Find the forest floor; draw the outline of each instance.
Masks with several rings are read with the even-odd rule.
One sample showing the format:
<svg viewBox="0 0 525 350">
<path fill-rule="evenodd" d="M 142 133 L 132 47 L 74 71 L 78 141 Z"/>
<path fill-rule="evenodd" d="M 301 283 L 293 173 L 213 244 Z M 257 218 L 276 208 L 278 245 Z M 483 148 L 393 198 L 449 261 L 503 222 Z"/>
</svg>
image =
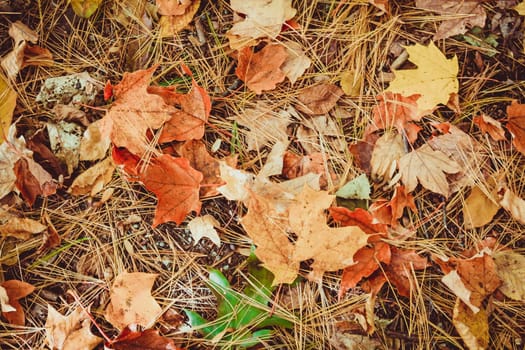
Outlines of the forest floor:
<svg viewBox="0 0 525 350">
<path fill-rule="evenodd" d="M 525 175 L 525 108 L 520 109 L 525 89 L 524 27 L 518 0 L 470 1 L 321 0 L 291 1 L 292 12 L 282 14 L 286 1 L 271 0 L 277 7 L 264 11 L 264 1 L 179 1 L 191 5 L 182 12 L 183 29 L 162 37 L 160 15 L 154 1 L 104 0 L 90 18 L 79 17 L 66 0 L 0 0 L 0 57 L 7 57 L 15 45 L 8 31 L 18 20 L 36 33 L 37 40 L 31 44 L 28 33 L 17 45 L 29 45 L 19 73 L 5 68 L 0 81 L 0 243 L 0 349 L 82 348 L 147 349 L 230 349 L 246 347 L 284 349 L 525 349 Z M 197 136 L 164 135 L 185 122 L 150 124 L 147 106 L 162 107 L 161 114 L 187 116 L 205 132 Z M 78 155 L 90 124 L 105 119 L 98 144 L 110 141 L 100 157 Z M 253 19 L 274 22 L 248 43 L 232 40 L 232 28 Z M 90 74 L 88 89 L 79 82 L 41 97 L 46 79 L 85 72 Z M 136 346 L 117 336 L 129 323 L 139 323 Z M 208 218 L 202 238 L 187 224 L 198 216 Z M 127 295 L 129 304 L 111 317 L 108 310 Z M 9 86 L 17 96 L 13 114 L 8 112 Z M 106 157 L 105 168 L 76 180 Z M 51 320 L 50 305 L 62 315 L 85 315 Z M 408 69 L 422 73 L 400 83 L 401 78 Z M 298 178 L 297 192 L 283 184 Z M 128 121 L 128 112 L 147 117 Z M 284 62 L 297 57 L 285 74 Z M 68 113 L 56 109 L 58 104 L 72 108 Z M 177 159 L 167 169 L 160 161 Z M 161 337 L 148 333 L 145 328 L 155 329 Z M 313 191 L 301 186 L 314 181 Z M 258 28 L 252 24 L 245 38 Z"/>
</svg>

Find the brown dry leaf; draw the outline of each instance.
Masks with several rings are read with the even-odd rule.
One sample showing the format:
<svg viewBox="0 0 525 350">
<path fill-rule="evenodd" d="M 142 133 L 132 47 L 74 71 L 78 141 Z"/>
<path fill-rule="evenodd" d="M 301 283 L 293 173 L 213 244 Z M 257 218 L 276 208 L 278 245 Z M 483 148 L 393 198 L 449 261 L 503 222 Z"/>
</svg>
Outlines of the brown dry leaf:
<svg viewBox="0 0 525 350">
<path fill-rule="evenodd" d="M 74 311 L 67 316 L 61 314 L 50 305 L 48 305 L 48 314 L 45 326 L 46 334 L 46 344 L 53 350 L 93 350 L 103 339 L 92 334 L 90 329 L 91 323 L 88 314 L 81 307 L 77 307 Z"/>
<path fill-rule="evenodd" d="M 173 221 L 180 225 L 188 213 L 192 211 L 200 213 L 201 203 L 199 199 L 199 193 L 200 187 L 203 177 L 202 173 L 192 168 L 187 158 L 177 158 L 164 154 L 153 159 L 142 174 L 140 176 L 140 180 L 148 190 L 154 193 L 157 197 L 158 201 L 155 212 L 155 217 L 152 225 L 155 227 L 161 224 L 169 221 Z"/>
<path fill-rule="evenodd" d="M 391 283 L 397 288 L 399 295 L 409 297 L 413 288 L 416 283 L 415 277 L 413 271 L 425 269 L 428 265 L 428 262 L 426 258 L 419 255 L 413 250 L 402 249 L 392 246 L 391 248 L 391 259 L 389 264 L 385 266 L 384 270 L 388 280 Z"/>
<path fill-rule="evenodd" d="M 231 8 L 238 13 L 244 15 L 243 20 L 236 22 L 226 35 L 230 40 L 230 47 L 235 50 L 240 49 L 245 46 L 252 43 L 254 39 L 265 38 L 267 37 L 275 39 L 280 32 L 283 24 L 294 16 L 297 11 L 291 7 L 291 0 L 252 0 L 248 2 L 241 0 L 230 0 Z"/>
<path fill-rule="evenodd" d="M 43 220 L 47 226 L 47 230 L 43 232 L 43 238 L 41 246 L 37 250 L 37 254 L 40 254 L 53 248 L 59 246 L 61 242 L 61 238 L 51 220 L 47 212 L 42 215 Z"/>
<path fill-rule="evenodd" d="M 397 168 L 399 160 L 406 152 L 401 134 L 385 132 L 385 134 L 378 139 L 373 150 L 370 162 L 371 168 L 371 180 L 378 182 L 389 182 L 392 178 Z"/>
<path fill-rule="evenodd" d="M 335 221 L 339 223 L 343 226 L 357 226 L 361 228 L 364 232 L 370 235 L 380 233 L 386 233 L 387 227 L 383 224 L 375 222 L 375 219 L 370 212 L 361 208 L 357 208 L 353 211 L 348 209 L 344 207 L 329 207 L 329 212 L 332 217 Z"/>
<path fill-rule="evenodd" d="M 273 90 L 277 84 L 283 81 L 286 76 L 281 67 L 288 57 L 288 54 L 285 47 L 279 44 L 269 44 L 255 54 L 251 47 L 246 47 L 238 52 L 238 62 L 235 74 L 245 83 L 248 88 L 257 94 L 261 94 L 265 90 Z"/>
<path fill-rule="evenodd" d="M 318 152 L 323 150 L 323 145 L 329 144 L 331 149 L 344 153 L 347 146 L 343 132 L 336 118 L 329 115 L 320 115 L 301 119 L 296 131 L 295 137 L 307 154 Z"/>
<path fill-rule="evenodd" d="M 254 174 L 248 173 L 234 168 L 230 166 L 224 161 L 220 161 L 220 176 L 222 180 L 226 182 L 226 184 L 216 189 L 228 200 L 235 200 L 245 202 L 250 198 L 249 188 L 251 188 L 254 182 L 255 177 Z"/>
<path fill-rule="evenodd" d="M 483 350 L 488 348 L 489 344 L 489 331 L 488 314 L 484 309 L 480 309 L 479 312 L 475 313 L 464 303 L 463 303 L 459 297 L 456 301 L 453 311 L 453 316 L 452 321 L 458 333 L 469 350 Z"/>
<path fill-rule="evenodd" d="M 180 0 L 187 3 L 192 3 L 184 9 L 184 12 L 178 15 L 161 15 L 159 22 L 159 31 L 161 37 L 171 37 L 178 33 L 189 25 L 200 6 L 200 0 Z M 161 0 L 164 2 L 170 2 L 175 3 L 179 1 L 175 0 Z"/>
<path fill-rule="evenodd" d="M 503 282 L 503 283 L 499 289 L 504 295 L 512 299 L 520 301 L 525 301 L 525 256 L 516 252 L 508 250 L 494 252 L 493 256 L 497 267 L 497 273 Z"/>
<path fill-rule="evenodd" d="M 280 68 L 286 76 L 290 81 L 292 85 L 296 82 L 298 78 L 302 76 L 306 70 L 310 67 L 311 61 L 306 55 L 300 44 L 296 42 L 287 42 L 285 47 L 288 56 Z"/>
<path fill-rule="evenodd" d="M 444 19 L 434 36 L 433 40 L 438 40 L 450 37 L 456 35 L 466 33 L 468 29 L 476 26 L 484 28 L 487 15 L 482 5 L 481 1 L 477 0 L 472 1 L 442 0 L 416 0 L 416 7 L 432 11 L 443 15 Z"/>
<path fill-rule="evenodd" d="M 473 118 L 473 122 L 478 126 L 483 134 L 487 133 L 491 136 L 493 140 L 498 141 L 502 141 L 506 140 L 505 132 L 500 122 L 487 115 L 483 113 Z"/>
<path fill-rule="evenodd" d="M 115 165 L 114 165 L 111 157 L 109 157 L 104 160 L 96 164 L 79 175 L 73 182 L 68 191 L 70 193 L 74 195 L 82 195 L 89 194 L 90 196 L 94 196 L 99 192 L 111 181 L 113 173 L 115 169 Z"/>
<path fill-rule="evenodd" d="M 118 329 L 122 329 L 131 324 L 138 324 L 146 328 L 151 326 L 156 319 L 160 316 L 162 309 L 151 294 L 151 289 L 158 274 L 135 272 L 131 273 L 123 272 L 116 277 L 110 290 L 110 296 L 111 300 L 106 309 L 105 319 Z"/>
<path fill-rule="evenodd" d="M 520 153 L 525 154 L 525 104 L 519 104 L 517 101 L 513 101 L 511 105 L 507 106 L 508 122 L 506 126 L 509 131 L 512 135 L 513 144 Z"/>
<path fill-rule="evenodd" d="M 382 345 L 378 340 L 365 336 L 357 334 L 345 333 L 336 331 L 333 335 L 329 342 L 332 347 L 337 350 L 374 350 L 382 348 Z"/>
<path fill-rule="evenodd" d="M 24 240 L 26 240 L 30 238 L 32 234 L 40 233 L 44 231 L 47 227 L 39 222 L 31 219 L 25 218 L 20 218 L 13 215 L 0 209 L 0 234 L 3 236 L 9 236 Z"/>
<path fill-rule="evenodd" d="M 9 36 L 14 40 L 14 49 L 1 59 L 1 65 L 10 79 L 15 79 L 19 71 L 28 66 L 32 65 L 51 66 L 53 63 L 53 57 L 49 50 L 35 45 L 34 47 L 28 43 L 35 43 L 38 41 L 38 37 L 36 33 L 20 21 L 17 21 L 10 24 L 9 29 Z"/>
<path fill-rule="evenodd" d="M 369 177 L 371 172 L 371 164 L 370 164 L 372 152 L 379 137 L 375 132 L 370 134 L 365 134 L 364 138 L 356 143 L 350 145 L 349 148 L 350 153 L 353 155 L 353 160 L 354 164 L 365 172 Z"/>
<path fill-rule="evenodd" d="M 46 197 L 56 193 L 57 184 L 53 180 L 51 175 L 32 159 L 24 157 L 19 159 L 18 159 L 14 165 L 13 170 L 16 176 L 15 186 L 20 192 L 25 201 L 31 206 L 33 205 L 38 195 L 40 196 Z"/>
<path fill-rule="evenodd" d="M 247 150 L 257 150 L 274 142 L 286 142 L 288 139 L 287 127 L 291 122 L 291 109 L 281 110 L 278 112 L 274 112 L 272 107 L 264 101 L 258 101 L 254 108 L 246 108 L 243 113 L 236 116 L 235 119 L 239 124 L 250 129 L 246 134 Z"/>
<path fill-rule="evenodd" d="M 84 133 L 80 144 L 79 153 L 79 160 L 84 161 L 92 161 L 97 160 L 103 158 L 106 154 L 111 142 L 110 136 L 108 132 L 103 132 L 100 127 L 102 123 L 102 120 L 97 120 L 88 126 Z"/>
<path fill-rule="evenodd" d="M 413 191 L 419 182 L 422 186 L 431 191 L 442 195 L 447 198 L 450 191 L 448 182 L 445 173 L 452 174 L 459 172 L 461 168 L 455 161 L 449 158 L 442 152 L 433 150 L 427 143 L 419 148 L 403 156 L 399 161 L 399 169 L 402 180 L 409 192 Z"/>
<path fill-rule="evenodd" d="M 474 186 L 471 191 L 470 195 L 465 200 L 463 207 L 463 215 L 465 228 L 470 229 L 480 227 L 485 225 L 492 221 L 493 218 L 499 210 L 500 206 L 497 201 L 488 196 L 480 187 Z"/>
<path fill-rule="evenodd" d="M 128 326 L 121 331 L 117 338 L 108 343 L 105 344 L 105 349 L 124 350 L 182 350 L 181 348 L 177 347 L 171 339 L 161 336 L 158 330 L 148 329 L 140 332 L 136 331 L 131 331 Z"/>
<path fill-rule="evenodd" d="M 115 101 L 101 123 L 100 128 L 102 136 L 109 132 L 112 142 L 118 147 L 125 147 L 132 153 L 141 156 L 149 149 L 151 149 L 150 142 L 147 137 L 147 132 L 156 130 L 169 120 L 176 111 L 174 107 L 165 103 L 162 97 L 147 92 L 150 80 L 157 66 L 151 68 L 146 70 L 141 70 L 131 73 L 125 73 L 120 83 L 113 88 Z"/>
<path fill-rule="evenodd" d="M 514 219 L 522 224 L 525 224 L 525 201 L 521 198 L 515 193 L 508 188 L 504 188 L 504 193 L 499 203 L 503 208 L 509 212 Z"/>
<path fill-rule="evenodd" d="M 325 188 L 328 184 L 328 178 L 334 179 L 335 174 L 331 173 L 327 176 L 327 168 L 325 164 L 325 153 L 317 152 L 304 156 L 297 155 L 287 150 L 284 155 L 282 175 L 287 179 L 293 179 L 310 173 L 321 174 L 320 183 L 321 188 Z"/>
<path fill-rule="evenodd" d="M 501 286 L 502 282 L 497 273 L 496 266 L 493 257 L 488 254 L 489 249 L 487 247 L 478 254 L 470 258 L 465 259 L 459 258 L 442 258 L 436 257 L 433 259 L 437 262 L 445 274 L 441 281 L 455 293 L 463 302 L 469 306 L 475 314 L 479 311 L 483 301 L 486 297 L 494 292 L 497 288 Z"/>
<path fill-rule="evenodd" d="M 187 8 L 192 4 L 192 0 L 156 0 L 156 4 L 158 8 L 158 13 L 164 16 L 174 16 L 181 15 L 185 13 Z"/>
<path fill-rule="evenodd" d="M 188 222 L 188 228 L 191 234 L 195 245 L 204 237 L 209 239 L 218 247 L 220 247 L 221 242 L 218 234 L 215 227 L 220 227 L 220 223 L 211 215 L 206 215 L 199 217 L 197 217 Z"/>
<path fill-rule="evenodd" d="M 322 83 L 303 89 L 297 98 L 298 102 L 295 107 L 300 111 L 310 115 L 319 115 L 328 113 L 336 104 L 339 99 L 344 93 L 342 89 L 334 84 Z"/>
<path fill-rule="evenodd" d="M 19 280 L 8 280 L 0 283 L 0 311 L 2 311 L 2 316 L 11 324 L 22 326 L 25 326 L 25 316 L 24 311 L 18 300 L 25 297 L 33 292 L 35 288 L 33 285 Z"/>
</svg>

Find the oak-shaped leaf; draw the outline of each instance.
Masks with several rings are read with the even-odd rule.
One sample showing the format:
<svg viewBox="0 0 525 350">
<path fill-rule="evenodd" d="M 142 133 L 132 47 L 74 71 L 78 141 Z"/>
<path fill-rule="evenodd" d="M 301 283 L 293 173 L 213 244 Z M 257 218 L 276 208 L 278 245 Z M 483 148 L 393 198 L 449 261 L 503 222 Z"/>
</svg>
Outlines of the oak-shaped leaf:
<svg viewBox="0 0 525 350">
<path fill-rule="evenodd" d="M 87 313 L 83 308 L 78 307 L 67 316 L 63 315 L 50 305 L 48 305 L 48 313 L 45 326 L 46 336 L 46 344 L 53 350 L 93 350 L 103 339 L 91 333 L 91 322 Z"/>
<path fill-rule="evenodd" d="M 33 285 L 19 280 L 8 280 L 0 283 L 0 307 L 3 317 L 11 324 L 22 326 L 25 326 L 25 315 L 22 307 L 18 300 L 25 297 L 33 292 L 35 288 Z"/>
<path fill-rule="evenodd" d="M 161 315 L 161 308 L 151 294 L 151 289 L 156 278 L 157 274 L 137 272 L 127 273 L 129 272 L 121 272 L 115 279 L 110 290 L 110 302 L 106 309 L 105 316 L 106 320 L 118 329 L 122 329 L 131 324 L 138 324 L 144 327 L 149 327 Z"/>
<path fill-rule="evenodd" d="M 444 152 L 433 150 L 427 143 L 419 148 L 401 157 L 399 161 L 399 170 L 401 175 L 401 179 L 405 185 L 408 191 L 413 191 L 419 182 L 424 187 L 431 191 L 442 195 L 448 197 L 450 190 L 449 185 L 445 173 L 452 174 L 459 172 L 461 168 L 456 162 L 443 153 Z"/>
<path fill-rule="evenodd" d="M 115 339 L 105 343 L 105 349 L 124 350 L 182 350 L 182 348 L 176 346 L 173 340 L 160 335 L 158 330 L 151 329 L 147 329 L 143 331 L 132 331 L 129 327 L 125 327 Z"/>
<path fill-rule="evenodd" d="M 257 94 L 261 94 L 262 91 L 273 90 L 276 86 L 276 84 L 281 82 L 285 79 L 286 75 L 280 68 L 288 57 L 285 47 L 279 44 L 269 44 L 258 52 L 254 52 L 251 47 L 246 47 L 239 51 L 238 56 L 238 62 L 235 74 L 245 83 L 248 88 Z"/>
</svg>

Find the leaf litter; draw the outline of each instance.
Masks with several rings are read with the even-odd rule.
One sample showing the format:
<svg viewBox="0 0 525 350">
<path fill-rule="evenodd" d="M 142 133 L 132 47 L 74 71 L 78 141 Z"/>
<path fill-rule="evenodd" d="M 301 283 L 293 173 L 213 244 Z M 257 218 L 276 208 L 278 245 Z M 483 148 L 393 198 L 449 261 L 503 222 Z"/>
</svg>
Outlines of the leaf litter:
<svg viewBox="0 0 525 350">
<path fill-rule="evenodd" d="M 191 349 L 198 347 L 243 348 L 266 345 L 329 348 L 392 347 L 400 339 L 413 349 L 431 343 L 444 347 L 488 348 L 489 344 L 519 344 L 525 317 L 512 303 L 524 302 L 522 289 L 524 204 L 521 94 L 516 87 L 524 75 L 517 1 L 496 3 L 415 1 L 405 4 L 383 1 L 339 2 L 329 9 L 316 2 L 257 1 L 249 6 L 239 1 L 202 2 L 193 0 L 170 0 L 153 3 L 130 2 L 129 7 L 103 5 L 100 1 L 71 2 L 72 12 L 49 11 L 46 18 L 16 2 L 9 5 L 30 15 L 21 19 L 12 8 L 1 14 L 13 30 L 2 35 L 2 64 L 8 77 L 0 79 L 1 142 L 0 183 L 2 288 L 0 294 L 4 322 L 32 327 L 34 347 Z M 84 29 L 68 16 L 89 17 L 91 34 Z M 178 314 L 184 321 L 170 324 L 169 313 Z M 20 344 L 17 334 L 5 336 L 11 344 Z M 14 293 L 13 281 L 29 288 Z M 422 300 L 431 300 L 436 307 L 427 310 Z M 18 64 L 6 64 L 16 56 Z"/>
</svg>

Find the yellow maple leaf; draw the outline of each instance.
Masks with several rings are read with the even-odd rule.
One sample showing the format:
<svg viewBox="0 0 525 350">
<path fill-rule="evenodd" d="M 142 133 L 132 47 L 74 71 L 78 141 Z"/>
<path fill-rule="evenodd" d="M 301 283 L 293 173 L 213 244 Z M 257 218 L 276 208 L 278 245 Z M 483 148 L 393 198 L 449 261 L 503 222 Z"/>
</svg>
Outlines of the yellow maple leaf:
<svg viewBox="0 0 525 350">
<path fill-rule="evenodd" d="M 438 104 L 446 104 L 449 100 L 451 93 L 457 93 L 459 86 L 457 76 L 459 67 L 457 57 L 447 59 L 443 53 L 437 48 L 432 41 L 428 46 L 417 44 L 413 46 L 405 46 L 409 56 L 409 61 L 417 65 L 417 69 L 401 70 L 394 70 L 395 78 L 390 84 L 387 90 L 405 96 L 410 96 L 416 94 L 422 95 L 417 102 L 418 106 L 418 110 L 420 114 L 430 113 Z"/>
</svg>

